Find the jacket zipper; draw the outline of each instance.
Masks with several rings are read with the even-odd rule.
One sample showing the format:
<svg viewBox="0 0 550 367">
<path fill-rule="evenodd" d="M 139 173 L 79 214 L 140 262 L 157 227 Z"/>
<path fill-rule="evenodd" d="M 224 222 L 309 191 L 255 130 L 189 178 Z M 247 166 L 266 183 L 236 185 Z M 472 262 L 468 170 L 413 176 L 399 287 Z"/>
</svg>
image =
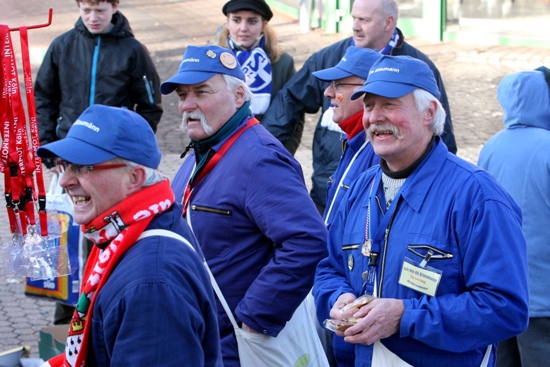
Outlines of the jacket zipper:
<svg viewBox="0 0 550 367">
<path fill-rule="evenodd" d="M 378 296 L 382 298 L 382 292 L 383 282 L 385 270 L 385 264 L 388 246 L 388 241 L 389 235 L 393 222 L 395 216 L 399 207 L 400 202 L 403 196 L 400 196 L 397 200 L 396 206 L 392 215 L 389 222 L 388 226 L 385 231 L 384 238 L 384 248 L 383 252 L 381 269 L 380 276 L 380 283 L 378 289 Z M 376 196 L 377 200 L 379 198 Z"/>
<path fill-rule="evenodd" d="M 378 289 L 378 297 L 381 297 L 382 293 L 382 288 L 385 270 L 385 262 L 386 258 L 389 233 L 389 228 L 387 228 L 385 232 L 384 239 L 384 250 L 382 258 L 382 263 L 380 275 L 380 283 Z"/>
<path fill-rule="evenodd" d="M 225 210 L 213 208 L 192 204 L 191 207 L 191 209 L 197 211 L 201 211 L 219 214 L 226 215 L 231 215 L 231 211 L 229 210 Z"/>
<path fill-rule="evenodd" d="M 97 37 L 96 47 L 95 45 L 92 61 L 91 76 L 90 74 L 91 80 L 90 89 L 89 104 L 90 106 L 95 104 L 96 83 L 97 79 L 97 67 L 99 56 L 100 49 L 101 45 L 101 36 Z"/>
<path fill-rule="evenodd" d="M 147 93 L 150 103 L 154 103 L 154 101 L 150 84 L 149 85 L 148 79 L 146 75 L 143 75 L 143 79 Z"/>
</svg>

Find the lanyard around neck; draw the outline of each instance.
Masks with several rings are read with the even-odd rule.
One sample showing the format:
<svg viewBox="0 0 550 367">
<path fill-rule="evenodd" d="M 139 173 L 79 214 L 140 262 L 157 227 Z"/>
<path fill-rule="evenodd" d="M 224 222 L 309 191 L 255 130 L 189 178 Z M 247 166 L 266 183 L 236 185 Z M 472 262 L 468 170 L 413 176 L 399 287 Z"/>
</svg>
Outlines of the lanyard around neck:
<svg viewBox="0 0 550 367">
<path fill-rule="evenodd" d="M 183 211 L 182 215 L 185 216 L 187 211 L 187 208 L 189 204 L 191 195 L 193 190 L 206 175 L 210 172 L 223 156 L 226 152 L 240 136 L 245 130 L 254 125 L 260 122 L 254 118 L 250 118 L 247 124 L 243 126 L 235 133 L 225 141 L 217 152 L 208 161 L 202 170 L 198 172 L 194 172 L 199 175 L 195 179 L 193 173 L 190 177 L 185 190 L 182 202 L 183 206 Z"/>
<path fill-rule="evenodd" d="M 340 180 L 336 189 L 336 191 L 332 198 L 329 208 L 325 217 L 325 224 L 328 224 L 329 219 L 333 209 L 338 197 L 339 193 L 340 190 L 343 185 L 343 182 L 354 163 L 359 154 L 360 154 L 369 143 L 368 141 L 365 141 L 358 151 L 356 152 L 347 167 Z"/>
<path fill-rule="evenodd" d="M 376 277 L 377 268 L 378 262 L 378 251 L 372 251 L 372 238 L 370 229 L 371 213 L 371 207 L 372 195 L 376 180 L 376 175 L 373 179 L 368 197 L 368 202 L 366 219 L 365 230 L 365 240 L 361 248 L 362 255 L 368 257 L 369 259 L 367 270 L 363 272 L 362 276 L 365 281 L 365 294 L 368 295 L 373 296 L 375 291 Z"/>
<path fill-rule="evenodd" d="M 382 269 L 381 269 L 378 289 L 376 290 L 378 261 L 379 261 L 381 249 L 378 242 L 373 241 L 371 221 L 371 209 L 373 200 L 377 200 L 372 196 L 376 180 L 374 176 L 368 199 L 367 216 L 365 228 L 365 241 L 361 250 L 363 255 L 369 258 L 367 270 L 363 272 L 362 276 L 365 281 L 364 286 L 366 295 L 374 295 L 375 290 L 380 296 L 382 291 L 382 286 L 384 275 L 384 266 L 385 260 L 382 261 Z M 402 199 L 402 195 L 396 196 L 396 202 L 392 204 L 391 213 L 387 211 L 382 221 L 375 221 L 375 223 L 380 223 L 379 226 L 385 226 L 383 245 L 383 258 L 384 260 L 388 245 L 389 236 L 398 207 Z M 377 232 L 381 228 L 376 228 Z"/>
</svg>

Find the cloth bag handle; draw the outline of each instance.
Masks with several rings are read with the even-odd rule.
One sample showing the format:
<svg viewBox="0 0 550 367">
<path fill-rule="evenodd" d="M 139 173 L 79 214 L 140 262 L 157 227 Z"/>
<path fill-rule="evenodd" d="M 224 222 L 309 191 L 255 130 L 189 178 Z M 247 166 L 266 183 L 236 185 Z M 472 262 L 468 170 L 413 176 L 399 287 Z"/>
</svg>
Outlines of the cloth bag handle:
<svg viewBox="0 0 550 367">
<path fill-rule="evenodd" d="M 203 256 L 203 264 L 210 278 L 212 286 L 223 307 L 229 318 L 232 324 L 235 329 L 240 329 L 231 311 L 229 306 L 220 289 L 206 261 Z M 151 230 L 146 230 L 139 236 L 138 240 L 144 238 L 155 236 L 161 236 L 168 237 L 179 240 L 187 245 L 196 252 L 195 248 L 191 244 L 189 241 L 182 236 L 174 232 L 168 230 L 160 229 L 155 229 Z"/>
</svg>

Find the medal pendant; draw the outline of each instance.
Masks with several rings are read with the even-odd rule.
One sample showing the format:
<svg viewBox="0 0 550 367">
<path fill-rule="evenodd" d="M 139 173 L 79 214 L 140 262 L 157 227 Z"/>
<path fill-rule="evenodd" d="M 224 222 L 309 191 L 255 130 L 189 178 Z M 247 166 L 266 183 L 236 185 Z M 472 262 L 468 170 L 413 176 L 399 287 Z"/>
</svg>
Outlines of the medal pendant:
<svg viewBox="0 0 550 367">
<path fill-rule="evenodd" d="M 362 246 L 361 252 L 363 256 L 370 257 L 371 253 L 371 241 L 367 239 Z"/>
</svg>

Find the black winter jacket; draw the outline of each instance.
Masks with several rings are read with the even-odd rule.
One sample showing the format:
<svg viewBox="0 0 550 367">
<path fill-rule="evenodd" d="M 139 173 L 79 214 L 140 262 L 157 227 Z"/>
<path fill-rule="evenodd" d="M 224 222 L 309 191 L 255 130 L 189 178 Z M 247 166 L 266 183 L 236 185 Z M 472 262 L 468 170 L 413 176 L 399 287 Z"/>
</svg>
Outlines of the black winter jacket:
<svg viewBox="0 0 550 367">
<path fill-rule="evenodd" d="M 35 97 L 41 145 L 65 138 L 69 129 L 84 110 L 93 103 L 127 108 L 135 111 L 147 120 L 154 132 L 162 114 L 161 96 L 159 92 L 160 79 L 146 47 L 135 39 L 127 19 L 118 10 L 113 16 L 112 22 L 114 26 L 110 33 L 98 35 L 89 33 L 80 17 L 73 29 L 57 37 L 51 44 L 39 69 L 35 82 Z"/>
<path fill-rule="evenodd" d="M 312 76 L 312 72 L 332 67 L 340 61 L 346 50 L 352 43 L 353 38 L 350 37 L 324 48 L 310 56 L 299 71 L 289 80 L 285 86 L 277 95 L 264 115 L 261 123 L 279 140 L 284 144 L 288 141 L 303 113 L 315 114 L 321 107 L 323 112 L 329 108 L 330 100 L 322 95 L 328 84 Z M 327 183 L 329 178 L 337 168 L 342 152 L 341 134 L 321 126 L 320 118 L 315 129 L 312 148 L 313 162 L 312 189 L 310 194 L 321 214 L 325 210 Z M 432 61 L 423 53 L 404 41 L 403 34 L 399 30 L 401 42 L 393 49 L 392 55 L 397 56 L 406 55 L 425 61 L 434 73 L 441 95 L 440 101 L 447 115 L 445 123 L 445 132 L 442 137 L 450 152 L 456 153 L 457 149 L 452 124 L 450 109 L 446 93 L 440 73 Z"/>
</svg>

